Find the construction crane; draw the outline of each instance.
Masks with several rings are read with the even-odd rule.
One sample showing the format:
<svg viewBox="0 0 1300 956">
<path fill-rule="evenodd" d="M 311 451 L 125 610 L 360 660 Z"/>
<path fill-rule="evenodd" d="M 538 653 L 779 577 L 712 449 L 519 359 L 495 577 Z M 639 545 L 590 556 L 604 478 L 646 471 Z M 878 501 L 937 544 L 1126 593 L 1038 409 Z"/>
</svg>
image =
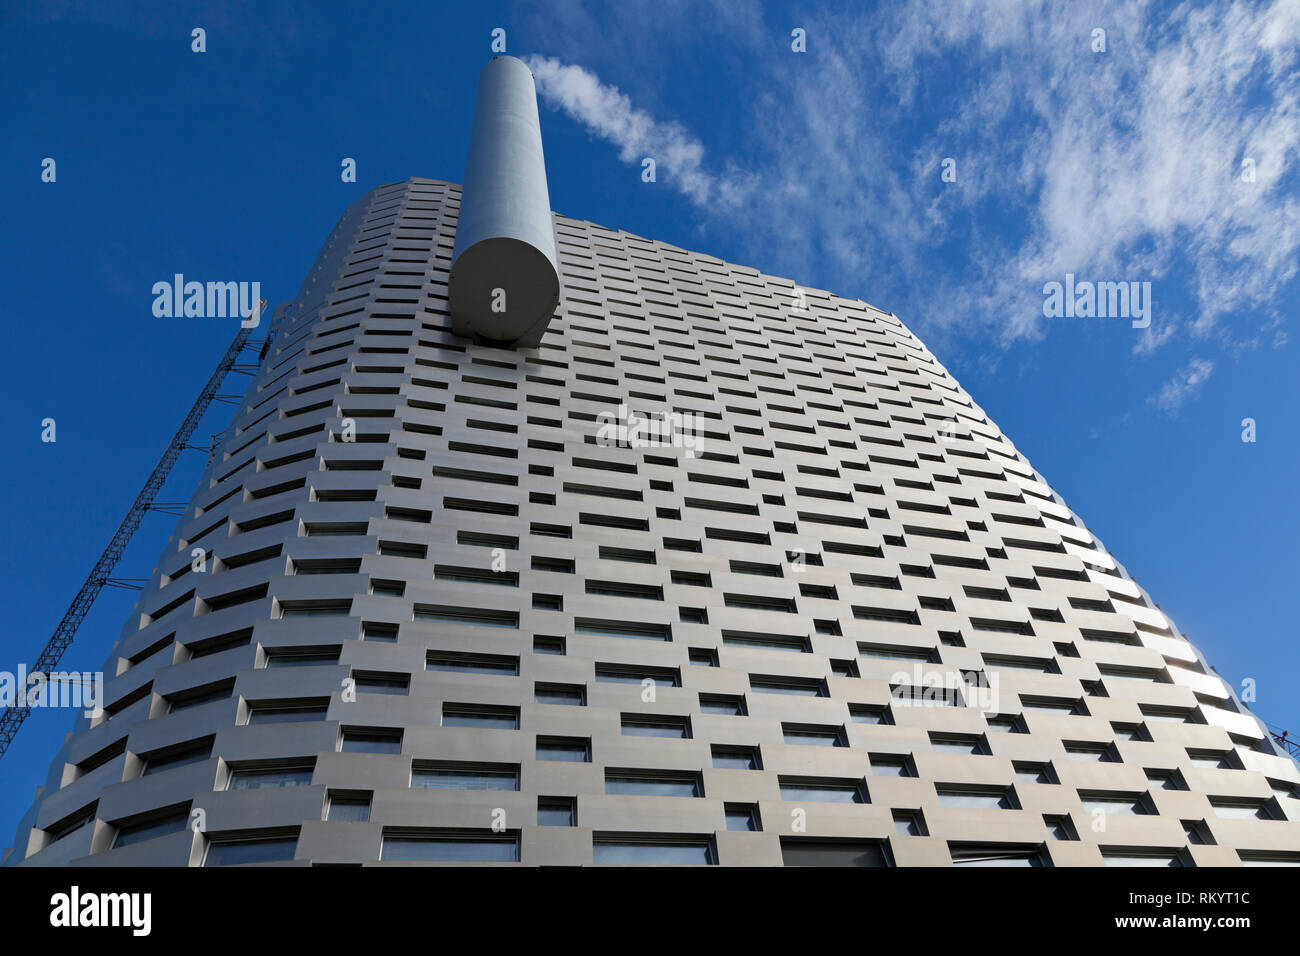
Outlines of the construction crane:
<svg viewBox="0 0 1300 956">
<path fill-rule="evenodd" d="M 174 514 L 171 503 L 155 506 L 155 500 L 182 451 L 199 446 L 189 445 L 193 434 L 214 399 L 227 374 L 234 370 L 252 374 L 256 366 L 237 367 L 236 360 L 248 345 L 253 326 L 241 323 L 241 327 L 144 484 L 136 498 L 57 626 L 29 673 L 28 683 L 48 676 L 58 664 L 102 589 L 107 585 L 128 586 L 125 582 L 134 580 L 112 578 L 112 573 L 145 515 L 152 509 Z M 25 687 L 15 689 L 15 700 L 0 716 L 0 759 L 4 755 L 21 725 L 31 713 L 32 705 L 26 700 Z M 257 315 L 265 312 L 266 300 L 260 300 Z M 211 447 L 198 449 L 212 453 Z"/>
<path fill-rule="evenodd" d="M 1291 738 L 1287 730 L 1282 729 L 1280 733 L 1276 732 L 1281 728 L 1275 728 L 1272 724 L 1268 728 L 1271 736 L 1275 743 L 1283 749 L 1291 757 L 1300 761 L 1300 738 Z"/>
</svg>

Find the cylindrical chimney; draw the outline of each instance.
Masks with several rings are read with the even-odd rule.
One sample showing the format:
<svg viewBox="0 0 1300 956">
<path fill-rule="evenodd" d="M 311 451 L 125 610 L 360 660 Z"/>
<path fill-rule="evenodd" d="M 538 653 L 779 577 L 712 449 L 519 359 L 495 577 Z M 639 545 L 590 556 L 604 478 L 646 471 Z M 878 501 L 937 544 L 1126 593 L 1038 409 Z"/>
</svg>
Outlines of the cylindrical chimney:
<svg viewBox="0 0 1300 956">
<path fill-rule="evenodd" d="M 480 75 L 449 282 L 449 301 L 453 330 L 461 335 L 504 346 L 536 346 L 559 302 L 559 278 L 534 81 L 528 67 L 516 57 L 497 56 L 486 64 Z"/>
</svg>

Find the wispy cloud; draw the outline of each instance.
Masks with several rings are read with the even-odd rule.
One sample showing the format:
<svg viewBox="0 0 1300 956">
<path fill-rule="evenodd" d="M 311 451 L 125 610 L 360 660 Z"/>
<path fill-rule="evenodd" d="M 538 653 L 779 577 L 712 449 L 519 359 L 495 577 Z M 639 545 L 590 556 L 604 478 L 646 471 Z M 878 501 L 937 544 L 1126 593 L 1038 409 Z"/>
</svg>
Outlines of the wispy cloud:
<svg viewBox="0 0 1300 956">
<path fill-rule="evenodd" d="M 560 109 L 582 124 L 594 135 L 615 145 L 623 162 L 640 164 L 647 158 L 654 159 L 657 177 L 662 173 L 666 183 L 679 190 L 699 207 L 718 206 L 731 208 L 742 202 L 753 186 L 753 176 L 731 169 L 722 175 L 709 174 L 703 167 L 704 145 L 677 122 L 657 121 L 646 112 L 633 107 L 630 99 L 615 87 L 601 83 L 596 75 L 580 66 L 561 63 L 558 59 L 534 56 L 527 59 L 543 101 L 552 107 Z"/>
<path fill-rule="evenodd" d="M 1151 404 L 1171 412 L 1194 394 L 1215 364 L 1192 356 L 1211 347 L 1236 356 L 1259 346 L 1284 347 L 1287 335 L 1275 316 L 1300 270 L 1300 192 L 1294 180 L 1300 157 L 1300 6 L 1293 1 L 1214 0 L 1199 4 L 1082 0 L 1063 8 L 1046 0 L 991 4 L 983 0 L 953 0 L 941 5 L 885 5 L 871 12 L 804 15 L 809 53 L 793 54 L 782 40 L 790 24 L 765 23 L 756 9 L 743 34 L 725 23 L 702 23 L 700 45 L 745 58 L 734 108 L 747 116 L 738 136 L 709 138 L 710 130 L 657 119 L 596 71 L 631 79 L 662 76 L 665 63 L 640 61 L 628 45 L 603 58 L 589 38 L 569 46 L 587 65 L 534 59 L 542 98 L 616 146 L 625 163 L 656 155 L 674 185 L 698 207 L 700 221 L 739 236 L 770 262 L 774 237 L 780 237 L 779 264 L 791 275 L 818 274 L 829 288 L 891 307 L 931 343 L 1034 343 L 1055 327 L 1042 317 L 1042 285 L 1070 273 L 1093 280 L 1152 281 L 1155 304 L 1151 325 L 1126 345 L 1136 358 L 1169 352 L 1185 366 Z M 681 10 L 672 5 L 673 56 L 678 58 Z M 943 159 L 955 160 L 956 182 L 940 180 Z M 656 28 L 652 18 L 638 21 L 639 40 Z M 1095 50 L 1097 29 L 1104 30 L 1105 50 Z"/>
<path fill-rule="evenodd" d="M 1155 394 L 1148 401 L 1164 412 L 1175 412 L 1197 393 L 1214 372 L 1215 361 L 1195 357 L 1183 367 Z"/>
<path fill-rule="evenodd" d="M 1133 346 L 1132 353 L 1138 356 L 1147 356 L 1153 354 L 1171 339 L 1174 334 L 1180 327 L 1179 321 L 1174 316 L 1164 316 L 1159 324 L 1152 324 L 1140 332 L 1137 341 Z"/>
<path fill-rule="evenodd" d="M 986 194 L 1021 212 L 1026 229 L 1019 242 L 990 263 L 975 263 L 983 281 L 962 284 L 993 292 L 1003 307 L 1001 331 L 1008 340 L 1037 337 L 1045 331 L 1036 314 L 1041 283 L 1069 272 L 1101 278 L 1152 279 L 1165 302 L 1172 291 L 1192 297 L 1196 314 L 1186 327 L 1194 336 L 1208 337 L 1222 316 L 1262 306 L 1295 275 L 1300 243 L 1300 200 L 1277 189 L 1300 148 L 1300 89 L 1294 72 L 1300 24 L 1294 3 L 1250 4 L 1235 2 L 1159 9 L 1145 2 L 1073 4 L 1063 16 L 1060 7 L 1043 3 L 992 5 L 963 0 L 940 7 L 908 5 L 897 30 L 887 30 L 883 57 L 895 86 L 910 98 L 924 66 L 957 50 L 975 51 L 979 87 L 956 92 L 955 112 L 934 141 L 933 151 L 982 158 L 984 168 L 1002 181 L 983 184 Z M 943 210 L 948 228 L 966 234 L 974 207 L 950 204 Z M 1162 328 L 1143 335 L 1136 352 L 1149 352 L 1172 340 L 1175 328 L 1162 322 Z M 976 294 L 965 299 L 987 321 L 988 296 Z M 1174 269 L 1195 278 L 1184 289 L 1170 290 Z M 1105 52 L 1093 51 L 1096 29 L 1104 30 Z"/>
</svg>

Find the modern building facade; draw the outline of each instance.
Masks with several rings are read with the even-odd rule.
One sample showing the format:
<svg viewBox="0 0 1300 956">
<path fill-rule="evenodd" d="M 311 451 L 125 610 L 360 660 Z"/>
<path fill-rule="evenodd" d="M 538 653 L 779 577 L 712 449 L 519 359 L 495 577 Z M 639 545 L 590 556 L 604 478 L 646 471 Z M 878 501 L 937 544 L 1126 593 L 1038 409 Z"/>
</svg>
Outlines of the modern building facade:
<svg viewBox="0 0 1300 956">
<path fill-rule="evenodd" d="M 106 713 L 77 721 L 4 860 L 11 865 L 411 864 L 418 863 L 821 865 L 1300 865 L 1300 772 L 1192 646 L 921 342 L 893 314 L 713 258 L 557 214 L 552 217 L 560 303 L 534 348 L 454 334 L 448 295 L 463 194 L 454 183 L 414 179 L 376 188 L 346 210 L 295 299 L 275 310 L 260 368 L 108 661 Z"/>
</svg>

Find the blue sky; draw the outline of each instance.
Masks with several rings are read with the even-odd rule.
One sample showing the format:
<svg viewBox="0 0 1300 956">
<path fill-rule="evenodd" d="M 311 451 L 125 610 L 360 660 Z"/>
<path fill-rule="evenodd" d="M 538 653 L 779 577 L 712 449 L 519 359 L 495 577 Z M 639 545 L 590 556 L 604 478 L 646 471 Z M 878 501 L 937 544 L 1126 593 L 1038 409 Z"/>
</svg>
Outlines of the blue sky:
<svg viewBox="0 0 1300 956">
<path fill-rule="evenodd" d="M 230 320 L 154 318 L 151 287 L 178 272 L 205 280 L 256 280 L 272 304 L 290 299 L 345 205 L 373 186 L 414 176 L 461 180 L 476 79 L 496 27 L 538 76 L 552 205 L 557 211 L 738 262 L 894 311 L 932 350 L 1233 686 L 1254 678 L 1261 717 L 1300 733 L 1300 707 L 1290 683 L 1300 666 L 1292 604 L 1300 523 L 1293 500 L 1300 436 L 1295 410 L 1296 346 L 1288 342 L 1300 287 L 1300 5 L 1292 3 L 1020 3 L 717 5 L 660 2 L 605 4 L 217 4 L 45 3 L 33 14 L 0 13 L 0 200 L 9 363 L 0 385 L 6 451 L 0 493 L 11 503 L 0 562 L 4 615 L 0 670 L 35 657 L 235 330 Z M 36 712 L 0 766 L 0 846 L 5 846 L 71 721 L 63 712 Z M 1127 318 L 1044 318 L 1043 286 L 1070 273 L 1083 280 L 1151 281 L 1151 326 L 1136 330 Z M 134 596 L 111 589 L 103 594 L 64 662 L 69 669 L 98 669 L 119 633 Z M 116 573 L 143 578 L 154 565 L 174 519 L 150 516 Z M 162 498 L 187 499 L 201 472 L 202 455 L 187 453 Z M 200 440 L 225 425 L 223 405 L 200 427 Z M 344 157 L 357 160 L 357 183 L 340 181 Z M 57 443 L 39 440 L 45 417 L 57 420 Z M 206 53 L 191 52 L 193 28 L 206 29 Z M 656 158 L 656 182 L 641 182 L 645 156 Z M 1256 420 L 1257 442 L 1242 442 L 1242 419 Z M 43 158 L 56 160 L 56 182 L 41 182 Z M 791 50 L 794 29 L 806 31 L 806 53 Z"/>
</svg>

